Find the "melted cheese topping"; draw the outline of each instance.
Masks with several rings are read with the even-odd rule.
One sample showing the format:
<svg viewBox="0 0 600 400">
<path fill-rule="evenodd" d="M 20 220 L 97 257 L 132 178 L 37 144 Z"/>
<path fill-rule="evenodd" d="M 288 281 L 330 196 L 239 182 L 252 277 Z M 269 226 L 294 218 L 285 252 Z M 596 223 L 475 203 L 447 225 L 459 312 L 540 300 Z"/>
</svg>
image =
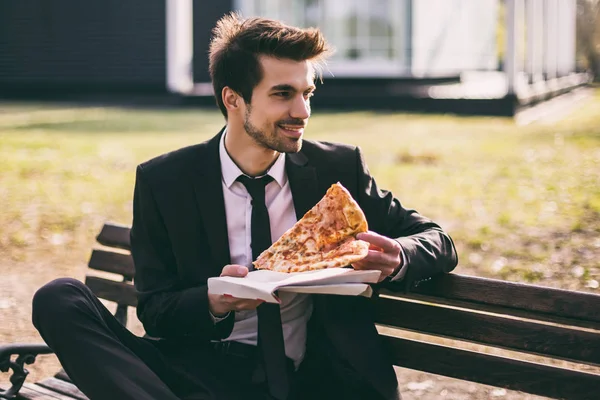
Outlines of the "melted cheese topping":
<svg viewBox="0 0 600 400">
<path fill-rule="evenodd" d="M 330 187 L 325 196 L 292 227 L 286 232 L 268 249 L 263 252 L 254 263 L 257 269 L 267 269 L 282 272 L 298 272 L 326 268 L 346 266 L 365 257 L 368 253 L 369 244 L 363 241 L 356 240 L 354 236 L 358 233 L 368 231 L 367 222 L 363 212 L 347 190 L 339 182 Z"/>
</svg>

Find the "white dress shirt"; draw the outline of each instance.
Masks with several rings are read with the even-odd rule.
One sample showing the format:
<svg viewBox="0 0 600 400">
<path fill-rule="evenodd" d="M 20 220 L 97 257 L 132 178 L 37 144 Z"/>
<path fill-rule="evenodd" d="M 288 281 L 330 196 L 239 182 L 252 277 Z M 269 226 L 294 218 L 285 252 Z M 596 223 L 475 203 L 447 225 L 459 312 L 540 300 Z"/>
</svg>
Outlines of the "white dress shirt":
<svg viewBox="0 0 600 400">
<path fill-rule="evenodd" d="M 244 185 L 236 180 L 243 173 L 227 153 L 224 142 L 226 133 L 223 133 L 220 143 L 220 159 L 222 171 L 222 186 L 224 197 L 231 263 L 252 267 L 251 233 L 251 198 Z M 309 294 L 279 293 L 286 355 L 293 360 L 297 369 L 303 359 L 306 347 L 307 323 L 312 313 L 312 300 Z M 269 214 L 272 243 L 297 222 L 290 185 L 285 170 L 285 154 L 281 154 L 267 173 L 274 179 L 265 187 L 265 201 Z M 233 330 L 227 339 L 257 346 L 257 312 L 253 310 L 236 312 Z"/>
</svg>

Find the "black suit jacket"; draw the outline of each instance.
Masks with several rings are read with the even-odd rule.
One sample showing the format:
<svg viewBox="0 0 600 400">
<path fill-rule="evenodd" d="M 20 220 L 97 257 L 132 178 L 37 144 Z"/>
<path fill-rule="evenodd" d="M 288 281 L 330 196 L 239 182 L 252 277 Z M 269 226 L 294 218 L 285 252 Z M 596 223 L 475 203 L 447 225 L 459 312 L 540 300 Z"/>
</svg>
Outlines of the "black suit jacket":
<svg viewBox="0 0 600 400">
<path fill-rule="evenodd" d="M 132 253 L 136 268 L 135 284 L 139 300 L 136 311 L 149 336 L 177 340 L 183 347 L 186 343 L 207 341 L 228 337 L 233 327 L 233 316 L 215 325 L 208 313 L 207 278 L 219 275 L 223 267 L 230 263 L 219 153 L 219 135 L 206 142 L 163 155 L 138 166 L 134 196 L 133 223 L 131 233 Z M 413 210 L 405 209 L 391 193 L 379 189 L 369 172 L 358 147 L 305 140 L 300 153 L 287 154 L 286 169 L 298 218 L 315 205 L 332 184 L 339 181 L 347 188 L 364 211 L 371 230 L 397 240 L 402 246 L 408 268 L 403 282 L 406 287 L 435 274 L 452 270 L 457 263 L 457 256 L 451 239 L 434 223 Z M 391 362 L 382 350 L 369 308 L 370 300 L 361 297 L 331 296 L 320 295 L 313 298 L 314 312 L 309 327 L 307 352 L 320 344 L 335 348 L 338 355 L 356 370 L 359 377 L 374 386 L 386 398 L 396 398 L 397 384 Z"/>
</svg>

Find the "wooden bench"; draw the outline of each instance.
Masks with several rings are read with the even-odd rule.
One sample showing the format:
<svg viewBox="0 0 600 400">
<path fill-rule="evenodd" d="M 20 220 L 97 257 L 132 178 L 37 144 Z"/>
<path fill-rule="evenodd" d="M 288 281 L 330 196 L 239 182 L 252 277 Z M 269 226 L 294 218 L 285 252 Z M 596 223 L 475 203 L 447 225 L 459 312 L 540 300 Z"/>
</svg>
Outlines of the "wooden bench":
<svg viewBox="0 0 600 400">
<path fill-rule="evenodd" d="M 600 397 L 600 295 L 555 289 L 511 282 L 450 274 L 422 283 L 408 294 L 382 290 L 375 302 L 376 317 L 384 343 L 389 347 L 397 366 L 554 398 L 579 399 L 596 399 Z M 85 282 L 98 297 L 117 303 L 116 318 L 127 325 L 127 308 L 136 306 L 136 297 L 132 283 L 134 267 L 129 251 L 129 227 L 106 224 L 96 239 L 105 248 L 93 250 L 88 268 L 120 275 L 122 280 L 116 281 L 90 275 Z M 0 392 L 0 398 L 19 399 L 88 399 L 70 382 L 63 370 L 53 377 L 34 383 L 24 382 L 27 373 L 23 365 L 33 363 L 37 355 L 52 353 L 45 345 L 20 345 L 0 346 L 0 371 L 12 371 L 12 387 Z M 515 359 L 514 354 L 526 355 L 529 360 Z M 439 344 L 446 339 L 456 339 L 450 344 Z M 493 348 L 511 351 L 501 353 Z M 395 335 L 397 329 L 402 329 L 399 336 Z M 414 335 L 407 331 L 428 335 Z"/>
</svg>

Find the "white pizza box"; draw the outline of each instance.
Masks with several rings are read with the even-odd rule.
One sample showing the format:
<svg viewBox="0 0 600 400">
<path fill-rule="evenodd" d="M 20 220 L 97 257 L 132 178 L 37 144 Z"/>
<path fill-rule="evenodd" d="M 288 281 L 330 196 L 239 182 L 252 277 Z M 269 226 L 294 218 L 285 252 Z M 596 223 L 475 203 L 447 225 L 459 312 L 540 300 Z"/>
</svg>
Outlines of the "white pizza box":
<svg viewBox="0 0 600 400">
<path fill-rule="evenodd" d="M 276 272 L 267 270 L 257 270 L 249 272 L 247 276 L 242 278 L 236 277 L 217 277 L 208 279 L 208 292 L 215 294 L 229 295 L 238 298 L 251 299 L 259 299 L 271 303 L 281 303 L 276 292 L 286 292 L 364 296 L 369 297 L 373 294 L 369 284 L 377 282 L 381 273 L 377 270 L 354 270 L 350 268 L 330 268 L 314 271 L 291 273 Z"/>
</svg>

